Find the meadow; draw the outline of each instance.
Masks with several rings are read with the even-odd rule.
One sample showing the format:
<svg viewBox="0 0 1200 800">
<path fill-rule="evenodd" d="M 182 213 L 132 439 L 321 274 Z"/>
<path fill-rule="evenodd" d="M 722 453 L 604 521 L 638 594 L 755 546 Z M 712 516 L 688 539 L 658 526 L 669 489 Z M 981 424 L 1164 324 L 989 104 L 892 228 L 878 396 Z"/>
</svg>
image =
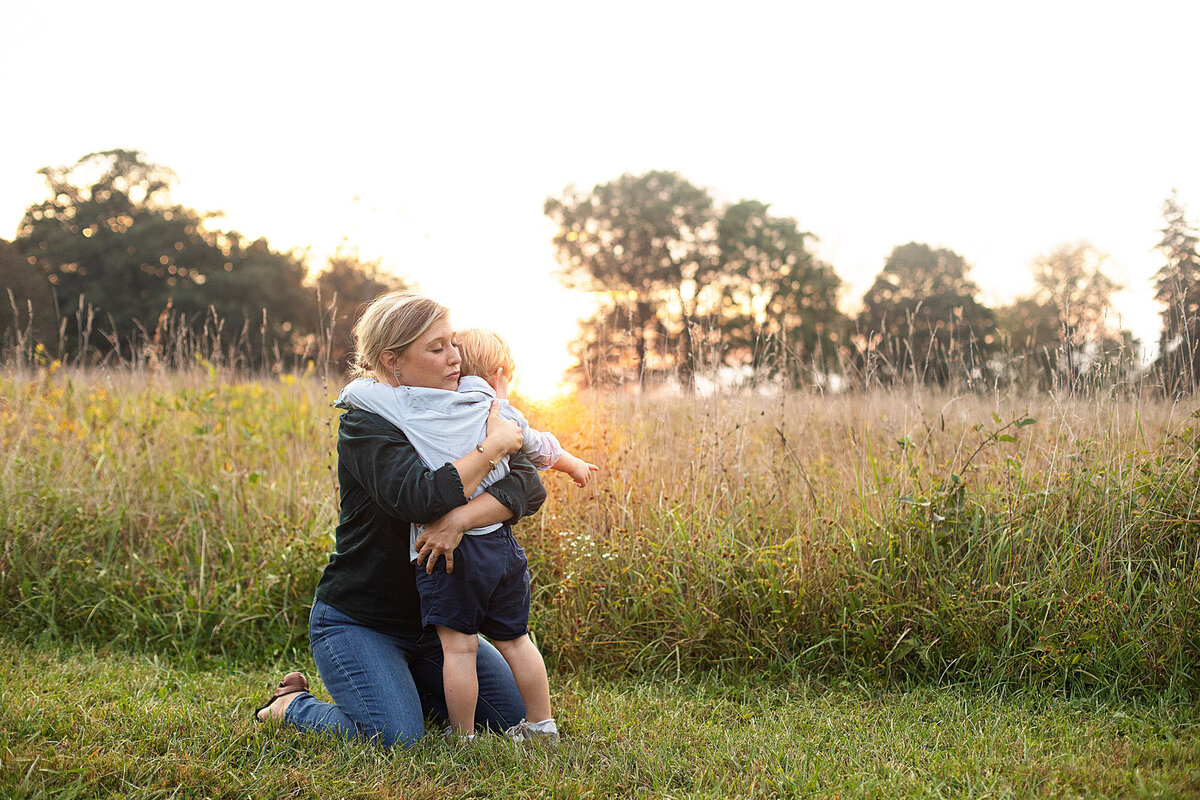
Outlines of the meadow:
<svg viewBox="0 0 1200 800">
<path fill-rule="evenodd" d="M 838 793 L 856 796 L 1166 795 L 1200 794 L 1200 568 L 1200 403 L 1141 394 L 1092 396 L 934 391 L 918 387 L 854 393 L 581 394 L 523 407 L 530 420 L 603 469 L 586 490 L 550 472 L 546 506 L 516 530 L 530 556 L 534 587 L 532 622 L 571 741 L 558 752 L 516 756 L 491 745 L 468 755 L 425 743 L 412 760 L 353 745 L 328 746 L 251 726 L 247 710 L 280 669 L 307 667 L 306 614 L 337 520 L 335 386 L 311 374 L 243 379 L 200 361 L 194 369 L 24 367 L 0 373 L 0 515 L 5 538 L 0 558 L 0 786 L 13 796 L 86 794 L 90 780 L 126 796 L 238 796 L 256 793 L 246 774 L 267 773 L 267 786 L 302 796 L 485 796 L 504 791 L 546 795 L 697 796 Z M 472 766 L 521 771 L 533 773 L 495 790 Z"/>
</svg>

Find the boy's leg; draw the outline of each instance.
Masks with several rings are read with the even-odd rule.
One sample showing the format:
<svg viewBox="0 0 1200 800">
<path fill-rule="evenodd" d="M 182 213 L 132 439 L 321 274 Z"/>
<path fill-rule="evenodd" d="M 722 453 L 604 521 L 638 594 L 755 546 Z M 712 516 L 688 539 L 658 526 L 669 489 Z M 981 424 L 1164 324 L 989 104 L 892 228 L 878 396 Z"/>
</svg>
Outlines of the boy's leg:
<svg viewBox="0 0 1200 800">
<path fill-rule="evenodd" d="M 433 634 L 439 625 L 456 630 L 477 630 L 483 618 L 483 609 L 494 588 L 494 546 L 489 535 L 464 537 L 456 551 L 456 569 L 452 575 L 446 575 L 442 561 L 430 577 L 422 567 L 415 571 L 422 609 L 422 625 L 430 629 L 421 636 L 419 654 L 412 664 L 413 677 L 421 693 L 424 708 L 436 716 L 450 719 L 450 710 L 445 698 L 448 690 L 443 681 L 446 659 L 440 638 Z M 526 716 L 524 705 L 508 664 L 493 646 L 475 636 L 475 675 L 478 687 L 478 700 L 474 714 L 476 722 L 493 731 L 504 732 Z"/>
<path fill-rule="evenodd" d="M 552 717 L 546 668 L 542 656 L 527 634 L 514 639 L 505 641 L 495 641 L 494 643 L 509 665 L 526 706 L 527 719 L 534 722 L 546 720 Z"/>
<path fill-rule="evenodd" d="M 474 634 L 465 634 L 439 624 L 437 630 L 443 651 L 443 683 L 449 720 L 454 732 L 462 735 L 474 733 L 475 714 L 478 697 L 478 682 L 476 670 L 476 653 L 478 646 L 478 637 Z"/>
<path fill-rule="evenodd" d="M 496 733 L 501 733 L 515 725 L 527 716 L 525 707 L 509 666 L 495 647 L 487 640 L 477 637 L 476 669 L 479 693 L 475 716 L 475 724 Z M 440 641 L 433 630 L 421 638 L 419 655 L 410 662 L 413 677 L 421 694 L 424 711 L 441 720 L 448 720 L 443 683 L 443 653 Z"/>
</svg>

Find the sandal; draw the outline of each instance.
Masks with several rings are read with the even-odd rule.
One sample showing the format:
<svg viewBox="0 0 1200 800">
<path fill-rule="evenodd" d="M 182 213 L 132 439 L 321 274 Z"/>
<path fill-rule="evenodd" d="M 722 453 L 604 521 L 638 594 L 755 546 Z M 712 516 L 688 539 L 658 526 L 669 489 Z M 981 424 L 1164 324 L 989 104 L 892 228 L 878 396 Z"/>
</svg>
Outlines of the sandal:
<svg viewBox="0 0 1200 800">
<path fill-rule="evenodd" d="M 254 709 L 253 716 L 254 720 L 259 723 L 266 721 L 259 718 L 259 713 L 270 706 L 275 700 L 288 695 L 308 691 L 308 679 L 300 672 L 290 672 L 285 676 L 266 703 Z"/>
</svg>

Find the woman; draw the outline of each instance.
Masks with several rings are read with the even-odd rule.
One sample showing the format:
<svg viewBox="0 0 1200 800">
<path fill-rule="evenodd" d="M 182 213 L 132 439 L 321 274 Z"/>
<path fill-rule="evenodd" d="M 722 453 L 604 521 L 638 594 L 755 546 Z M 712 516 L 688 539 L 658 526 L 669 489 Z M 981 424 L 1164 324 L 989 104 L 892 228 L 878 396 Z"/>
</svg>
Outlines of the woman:
<svg viewBox="0 0 1200 800">
<path fill-rule="evenodd" d="M 426 712 L 446 718 L 441 649 L 437 633 L 422 631 L 414 571 L 408 559 L 409 523 L 427 524 L 417 547 L 430 569 L 440 556 L 453 570 L 453 551 L 466 530 L 497 522 L 513 522 L 538 510 L 546 495 L 535 470 L 520 453 L 521 433 L 516 424 L 500 418 L 494 405 L 484 441 L 467 456 L 433 470 L 426 468 L 404 434 L 381 417 L 362 410 L 350 410 L 341 417 L 337 447 L 341 508 L 334 552 L 318 584 L 310 619 L 310 646 L 317 668 L 336 705 L 319 701 L 307 692 L 307 680 L 299 673 L 290 673 L 256 714 L 257 720 L 280 719 L 297 728 L 370 738 L 382 744 L 411 746 L 423 735 Z M 374 299 L 355 326 L 355 372 L 388 384 L 455 390 L 460 362 L 446 308 L 426 298 L 406 292 L 393 292 Z M 476 721 L 498 732 L 517 724 L 526 712 L 508 664 L 490 644 L 480 640 L 477 661 L 479 692 Z M 468 499 L 497 459 L 509 454 L 511 473 L 474 499 Z"/>
</svg>

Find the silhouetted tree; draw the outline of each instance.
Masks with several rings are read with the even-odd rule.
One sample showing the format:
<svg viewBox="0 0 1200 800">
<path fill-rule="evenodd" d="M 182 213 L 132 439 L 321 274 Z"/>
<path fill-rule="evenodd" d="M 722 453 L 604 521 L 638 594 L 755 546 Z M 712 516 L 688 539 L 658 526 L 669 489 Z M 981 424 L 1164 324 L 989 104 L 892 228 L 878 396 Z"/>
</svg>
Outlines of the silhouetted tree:
<svg viewBox="0 0 1200 800">
<path fill-rule="evenodd" d="M 935 249 L 926 244 L 910 243 L 895 248 L 863 300 L 863 308 L 856 321 L 853 335 L 854 355 L 860 369 L 890 381 L 906 376 L 921 382 L 946 384 L 954 375 L 972 381 L 984 376 L 995 339 L 993 312 L 975 300 L 979 288 L 967 278 L 968 266 L 960 255 L 948 249 Z"/>
<path fill-rule="evenodd" d="M 562 198 L 548 198 L 543 209 L 559 228 L 553 240 L 566 285 L 604 294 L 612 316 L 625 316 L 631 325 L 632 375 L 626 376 L 642 383 L 648 372 L 657 368 L 677 370 L 686 386 L 691 384 L 696 355 L 692 340 L 698 291 L 705 284 L 714 265 L 712 257 L 713 205 L 710 195 L 673 172 L 654 171 L 638 176 L 628 174 L 580 195 L 569 188 Z"/>
<path fill-rule="evenodd" d="M 640 176 L 626 175 L 581 194 L 569 188 L 562 199 L 548 198 L 544 210 L 559 228 L 553 240 L 566 284 L 593 292 L 597 299 L 596 315 L 583 322 L 574 348 L 589 382 L 642 382 L 647 376 L 673 374 L 689 389 L 701 364 L 775 371 L 787 369 L 792 380 L 815 365 L 820 369 L 831 363 L 838 339 L 837 276 L 806 249 L 811 234 L 800 231 L 794 219 L 770 215 L 768 205 L 749 200 L 718 209 L 707 192 L 672 172 L 650 172 Z"/>
<path fill-rule="evenodd" d="M 57 355 L 58 321 L 54 312 L 54 301 L 51 286 L 45 274 L 23 257 L 14 244 L 0 238 L 0 319 L 5 320 L 0 326 L 0 340 L 6 349 L 20 345 L 22 358 L 30 356 L 34 347 L 41 343 L 51 355 Z"/>
<path fill-rule="evenodd" d="M 1031 295 L 1018 298 L 1008 305 L 995 308 L 997 332 L 1002 349 L 1000 370 L 1006 381 L 1024 386 L 1053 387 L 1056 373 L 1060 366 L 1060 357 L 1063 340 L 1063 333 L 1056 308 L 1035 296 Z"/>
<path fill-rule="evenodd" d="M 343 245 L 328 261 L 326 267 L 316 276 L 315 285 L 318 290 L 322 318 L 319 324 L 321 335 L 326 336 L 330 362 L 343 371 L 348 367 L 348 358 L 353 348 L 351 333 L 354 324 L 364 307 L 379 294 L 394 290 L 416 290 L 415 284 L 403 278 L 384 274 L 381 270 L 381 261 L 362 261 L 356 250 L 349 250 Z"/>
<path fill-rule="evenodd" d="M 756 372 L 785 372 L 793 383 L 799 383 L 813 368 L 823 372 L 836 363 L 840 331 L 844 324 L 836 303 L 840 280 L 832 268 L 816 259 L 806 245 L 812 234 L 800 231 L 795 219 L 770 215 L 768 205 L 754 200 L 745 200 L 724 208 L 717 229 L 718 267 L 713 276 L 715 293 L 721 298 L 712 311 L 725 355 L 724 362 L 731 366 L 749 366 Z"/>
<path fill-rule="evenodd" d="M 1058 361 L 1052 374 L 1058 385 L 1077 389 L 1085 373 L 1095 374 L 1103 369 L 1111 370 L 1132 356 L 1126 349 L 1132 338 L 1127 331 L 1118 331 L 1110 321 L 1111 295 L 1121 287 L 1101 271 L 1105 257 L 1087 243 L 1063 244 L 1034 262 L 1035 296 L 1042 305 L 1053 312 L 1058 336 L 1053 348 Z"/>
<path fill-rule="evenodd" d="M 1165 202 L 1163 214 L 1166 224 L 1162 231 L 1163 236 L 1157 247 L 1167 262 L 1156 273 L 1156 298 L 1162 305 L 1161 317 L 1163 325 L 1159 341 L 1159 355 L 1154 369 L 1167 394 L 1195 391 L 1200 373 L 1200 256 L 1197 251 L 1198 236 L 1176 194 L 1172 193 Z"/>
<path fill-rule="evenodd" d="M 147 162 L 139 151 L 112 150 L 88 155 L 69 167 L 44 167 L 48 198 L 28 208 L 15 243 L 32 268 L 41 270 L 67 311 L 82 299 L 112 329 L 102 338 L 94 334 L 84 347 L 137 349 L 136 343 L 154 339 L 167 310 L 192 331 L 224 347 L 240 341 L 254 346 L 263 355 L 288 349 L 309 318 L 310 295 L 303 285 L 306 269 L 300 258 L 272 250 L 266 240 L 248 241 L 235 232 L 213 231 L 207 225 L 215 215 L 203 214 L 171 202 L 168 192 L 175 175 L 167 168 Z"/>
</svg>

